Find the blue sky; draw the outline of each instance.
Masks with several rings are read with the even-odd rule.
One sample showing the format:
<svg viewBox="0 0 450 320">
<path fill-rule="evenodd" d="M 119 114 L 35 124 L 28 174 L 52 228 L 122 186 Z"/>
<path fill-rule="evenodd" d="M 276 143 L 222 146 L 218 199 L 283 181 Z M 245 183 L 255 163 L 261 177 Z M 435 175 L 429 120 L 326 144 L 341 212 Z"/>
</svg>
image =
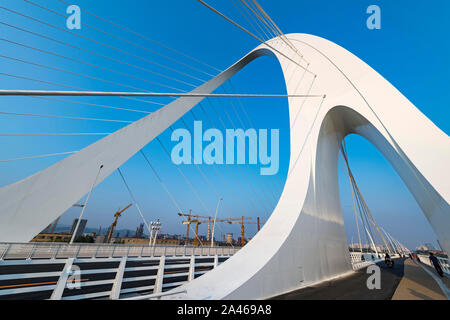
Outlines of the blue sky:
<svg viewBox="0 0 450 320">
<path fill-rule="evenodd" d="M 267 1 L 260 2 L 285 33 L 296 32 L 308 33 L 324 37 L 346 48 L 364 60 L 393 84 L 442 130 L 448 134 L 450 126 L 447 107 L 450 96 L 448 85 L 450 45 L 446 39 L 450 24 L 447 17 L 450 4 L 445 0 L 413 4 L 409 1 L 379 1 L 331 0 L 309 1 Z M 205 74 L 85 26 L 71 34 L 0 9 L 0 21 L 64 42 L 56 42 L 0 24 L 1 38 L 114 70 L 120 74 L 47 54 L 0 40 L 0 72 L 88 89 L 118 91 L 139 89 L 172 92 L 176 89 L 187 91 L 210 77 Z M 196 1 L 105 1 L 78 0 L 71 3 L 221 69 L 225 68 L 257 46 L 258 42 L 211 12 Z M 289 152 L 289 143 L 287 103 L 284 99 L 241 99 L 255 128 L 280 128 L 280 172 L 274 177 L 260 177 L 256 166 L 201 167 L 224 200 L 219 216 L 258 216 L 266 220 L 275 204 L 287 171 Z M 435 236 L 415 201 L 399 177 L 377 150 L 361 137 L 352 136 L 347 138 L 350 162 L 361 189 L 377 221 L 407 246 L 414 247 L 424 242 L 435 242 Z M 109 109 L 88 104 L 98 104 L 150 112 L 158 109 L 160 105 L 119 98 L 66 98 L 86 105 L 38 99 L 10 97 L 3 99 L 0 111 L 135 121 L 146 114 Z M 185 230 L 176 214 L 177 210 L 139 153 L 125 164 L 122 169 L 147 219 L 162 219 L 164 232 L 181 233 Z M 126 124 L 0 115 L 0 133 L 22 133 L 77 132 L 110 133 Z M 34 137 L 1 137 L 0 159 L 79 150 L 102 136 Z M 130 198 L 118 175 L 114 174 L 96 188 L 86 213 L 89 227 L 108 226 L 116 209 L 129 204 Z M 144 150 L 183 210 L 191 209 L 202 215 L 208 214 L 182 177 L 170 162 L 158 142 L 153 141 Z M 254 62 L 231 81 L 237 92 L 281 93 L 285 90 L 279 67 L 272 58 L 263 58 Z M 82 22 L 211 74 L 218 72 L 108 24 L 84 13 Z M 15 182 L 51 165 L 62 158 L 58 157 L 0 164 L 0 186 Z M 23 1 L 4 0 L 1 5 L 65 30 L 65 18 Z M 194 166 L 184 166 L 182 170 L 197 189 L 208 210 L 214 212 L 218 197 Z M 70 88 L 1 76 L 0 87 L 4 89 L 49 89 L 64 90 Z M 351 200 L 348 186 L 342 178 L 342 203 L 349 241 L 356 235 L 352 217 Z M 240 123 L 230 103 L 210 99 L 228 128 Z M 366 8 L 372 4 L 380 5 L 382 15 L 382 30 L 366 29 Z M 229 1 L 212 1 L 208 2 L 241 23 L 246 23 Z M 119 228 L 135 229 L 141 220 L 133 207 L 119 221 Z M 57 0 L 31 0 L 64 16 L 67 6 Z M 69 224 L 79 213 L 79 208 L 72 208 L 63 216 L 62 223 Z M 169 131 L 163 134 L 161 140 L 168 150 L 173 146 Z M 193 114 L 210 127 L 206 115 L 197 106 Z M 59 69 L 53 70 L 5 58 L 11 57 Z M 224 225 L 217 231 L 239 233 L 239 227 Z M 194 118 L 189 114 L 183 118 L 191 129 Z M 146 99 L 158 103 L 167 103 L 171 99 Z M 218 116 L 214 118 L 214 127 L 222 129 Z M 215 112 L 204 102 L 203 106 L 211 116 Z M 106 47 L 81 37 L 94 39 L 110 46 Z M 255 226 L 248 226 L 249 236 L 256 230 Z M 168 70 L 153 63 L 167 66 L 180 72 Z M 97 53 L 116 59 L 112 60 L 92 53 Z M 150 73 L 166 74 L 170 79 Z M 184 127 L 179 121 L 173 128 Z M 230 92 L 230 84 L 225 85 L 226 92 Z M 82 74 L 90 78 L 60 71 Z M 236 109 L 239 102 L 233 99 Z M 146 80 L 138 80 L 124 74 Z"/>
</svg>

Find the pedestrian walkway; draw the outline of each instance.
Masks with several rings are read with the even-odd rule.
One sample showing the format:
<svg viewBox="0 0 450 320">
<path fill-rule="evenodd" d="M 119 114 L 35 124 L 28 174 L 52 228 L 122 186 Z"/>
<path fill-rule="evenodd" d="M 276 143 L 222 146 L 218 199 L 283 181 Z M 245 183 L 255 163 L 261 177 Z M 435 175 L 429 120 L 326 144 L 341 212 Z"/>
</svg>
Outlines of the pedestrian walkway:
<svg viewBox="0 0 450 320">
<path fill-rule="evenodd" d="M 447 300 L 447 299 L 436 280 L 418 265 L 410 259 L 404 260 L 404 275 L 397 288 L 391 300 Z M 436 274 L 436 271 L 429 269 Z"/>
<path fill-rule="evenodd" d="M 370 275 L 365 268 L 356 271 L 348 276 L 324 282 L 311 286 L 297 290 L 272 298 L 275 300 L 391 300 L 399 284 L 403 277 L 404 272 L 403 259 L 395 259 L 395 263 L 394 268 L 388 268 L 383 262 L 376 264 L 380 267 L 381 273 L 381 288 L 372 290 L 367 287 L 367 280 Z"/>
</svg>

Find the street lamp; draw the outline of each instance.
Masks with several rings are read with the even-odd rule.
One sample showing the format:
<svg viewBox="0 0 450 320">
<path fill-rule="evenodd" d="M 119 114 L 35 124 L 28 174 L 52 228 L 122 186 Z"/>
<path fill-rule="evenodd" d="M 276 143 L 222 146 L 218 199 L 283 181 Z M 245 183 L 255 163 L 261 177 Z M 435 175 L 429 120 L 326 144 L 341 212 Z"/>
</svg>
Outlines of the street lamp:
<svg viewBox="0 0 450 320">
<path fill-rule="evenodd" d="M 161 228 L 161 223 L 158 219 L 158 221 L 152 221 L 150 224 L 151 228 L 150 239 L 149 245 L 152 245 L 152 236 L 154 233 L 153 240 L 153 246 L 157 245 L 156 244 L 157 235 L 159 231 Z"/>
</svg>

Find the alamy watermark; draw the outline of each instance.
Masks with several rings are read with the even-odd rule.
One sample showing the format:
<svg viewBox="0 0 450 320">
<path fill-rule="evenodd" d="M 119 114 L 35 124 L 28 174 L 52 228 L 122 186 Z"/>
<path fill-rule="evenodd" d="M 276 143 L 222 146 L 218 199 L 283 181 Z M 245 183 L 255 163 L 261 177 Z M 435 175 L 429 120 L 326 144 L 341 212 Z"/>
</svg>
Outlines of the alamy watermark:
<svg viewBox="0 0 450 320">
<path fill-rule="evenodd" d="M 260 164 L 260 175 L 274 175 L 278 173 L 279 167 L 279 129 L 270 129 L 270 156 L 268 145 L 269 134 L 267 129 L 261 129 L 257 130 L 252 128 L 246 130 L 240 129 L 226 129 L 225 134 L 225 139 L 223 134 L 220 130 L 212 128 L 203 132 L 203 128 L 202 121 L 194 121 L 194 132 L 192 137 L 191 132 L 186 129 L 179 128 L 173 131 L 171 138 L 172 141 L 177 143 L 172 149 L 171 156 L 172 162 L 177 165 L 186 164 L 186 165 L 193 164 L 221 165 L 246 164 L 248 158 L 248 164 L 253 165 Z"/>
<path fill-rule="evenodd" d="M 68 277 L 67 280 L 67 287 L 69 290 L 80 289 L 81 289 L 81 271 L 80 267 L 76 265 L 72 265 L 70 269 L 67 270 Z"/>
<path fill-rule="evenodd" d="M 81 29 L 81 10 L 79 6 L 75 5 L 71 5 L 67 7 L 66 13 L 70 15 L 69 16 L 66 21 L 66 25 L 68 29 L 72 30 L 77 29 Z"/>
<path fill-rule="evenodd" d="M 370 290 L 378 289 L 377 290 L 381 289 L 381 271 L 380 267 L 375 264 L 369 266 L 366 270 L 367 274 L 371 274 L 368 278 L 366 282 L 367 288 Z"/>
<path fill-rule="evenodd" d="M 381 10 L 379 6 L 377 5 L 371 5 L 367 8 L 366 13 L 370 15 L 367 20 L 366 24 L 368 29 L 370 30 L 374 30 L 375 29 L 380 30 L 381 28 Z"/>
</svg>

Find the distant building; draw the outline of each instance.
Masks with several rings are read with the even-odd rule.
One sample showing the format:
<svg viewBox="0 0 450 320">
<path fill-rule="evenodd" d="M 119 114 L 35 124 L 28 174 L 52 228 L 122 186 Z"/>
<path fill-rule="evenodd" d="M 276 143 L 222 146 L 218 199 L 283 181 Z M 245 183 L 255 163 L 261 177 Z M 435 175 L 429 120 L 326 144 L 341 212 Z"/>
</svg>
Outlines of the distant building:
<svg viewBox="0 0 450 320">
<path fill-rule="evenodd" d="M 428 249 L 429 248 L 424 245 L 421 245 L 417 247 L 416 250 L 423 251 L 427 251 Z"/>
<path fill-rule="evenodd" d="M 48 233 L 40 233 L 32 239 L 31 242 L 69 242 L 71 239 L 72 235 L 70 234 L 66 234 Z"/>
<path fill-rule="evenodd" d="M 227 238 L 226 240 L 227 244 L 232 244 L 234 240 L 233 239 L 233 234 L 231 233 L 227 233 Z"/>
<path fill-rule="evenodd" d="M 105 243 L 106 239 L 106 235 L 97 235 L 94 240 L 95 243 Z"/>
<path fill-rule="evenodd" d="M 128 245 L 149 245 L 149 238 L 117 238 L 116 241 L 117 242 Z M 178 239 L 173 239 L 165 238 L 167 239 L 161 238 L 157 238 L 156 243 L 156 245 L 180 245 L 181 241 Z"/>
<path fill-rule="evenodd" d="M 77 232 L 74 236 L 74 240 L 75 239 L 82 235 L 84 232 L 87 222 L 87 220 L 86 219 L 82 219 L 80 222 Z M 70 234 L 73 235 L 75 231 L 76 226 L 78 222 L 78 219 L 74 219 L 70 230 Z"/>
<path fill-rule="evenodd" d="M 134 238 L 143 238 L 144 234 L 144 225 L 142 222 L 136 230 Z"/>
</svg>

